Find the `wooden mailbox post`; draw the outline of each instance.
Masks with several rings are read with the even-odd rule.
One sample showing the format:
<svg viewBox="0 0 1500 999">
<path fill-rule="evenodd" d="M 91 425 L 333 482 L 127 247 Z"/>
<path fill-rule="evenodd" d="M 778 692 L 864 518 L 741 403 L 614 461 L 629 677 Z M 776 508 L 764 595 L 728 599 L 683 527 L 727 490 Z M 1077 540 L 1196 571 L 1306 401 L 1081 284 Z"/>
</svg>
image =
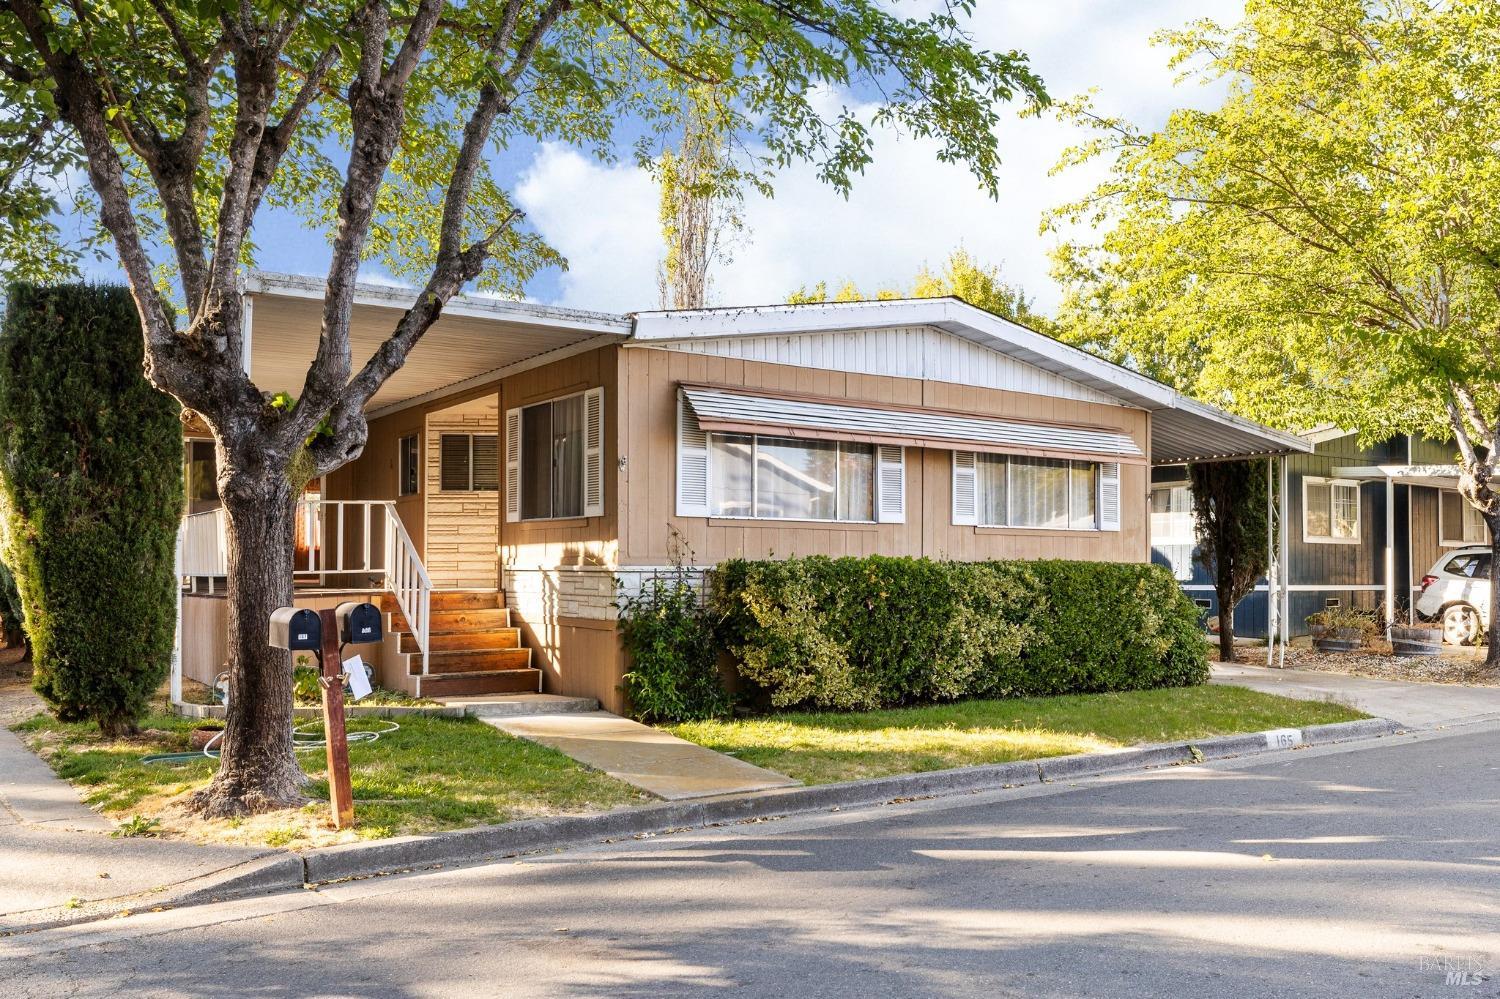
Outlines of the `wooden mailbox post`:
<svg viewBox="0 0 1500 999">
<path fill-rule="evenodd" d="M 325 609 L 320 612 L 322 640 L 320 688 L 329 781 L 330 807 L 335 828 L 341 830 L 353 827 L 354 817 L 344 700 L 344 682 L 339 623 L 334 609 Z"/>
</svg>

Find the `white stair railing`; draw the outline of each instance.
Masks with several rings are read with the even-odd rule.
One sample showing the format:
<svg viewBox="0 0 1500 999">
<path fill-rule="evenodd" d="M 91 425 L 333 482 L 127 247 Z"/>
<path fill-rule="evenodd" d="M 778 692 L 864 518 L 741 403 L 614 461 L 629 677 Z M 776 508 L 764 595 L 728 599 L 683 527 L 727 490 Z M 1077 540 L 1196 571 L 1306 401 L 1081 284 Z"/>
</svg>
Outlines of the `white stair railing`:
<svg viewBox="0 0 1500 999">
<path fill-rule="evenodd" d="M 427 673 L 432 583 L 420 555 L 405 528 L 393 502 L 382 500 L 305 500 L 297 503 L 294 576 L 304 579 L 314 575 L 322 583 L 330 576 L 365 577 L 393 594 L 423 657 L 423 673 Z M 185 577 L 212 579 L 227 577 L 227 514 L 223 507 L 184 517 L 179 534 L 181 553 L 179 573 Z"/>
<path fill-rule="evenodd" d="M 429 673 L 429 641 L 432 583 L 425 567 L 399 516 L 394 503 L 386 501 L 385 505 L 387 520 L 386 540 L 387 552 L 386 588 L 392 592 L 422 655 L 422 675 Z"/>
</svg>

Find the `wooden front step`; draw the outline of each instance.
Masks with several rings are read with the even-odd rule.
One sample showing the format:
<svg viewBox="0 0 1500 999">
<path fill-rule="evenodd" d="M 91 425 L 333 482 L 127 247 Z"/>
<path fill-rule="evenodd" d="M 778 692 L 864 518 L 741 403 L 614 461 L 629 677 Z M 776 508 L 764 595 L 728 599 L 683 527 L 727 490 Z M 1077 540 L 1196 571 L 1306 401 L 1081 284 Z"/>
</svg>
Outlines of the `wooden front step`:
<svg viewBox="0 0 1500 999">
<path fill-rule="evenodd" d="M 435 611 L 430 614 L 429 635 L 471 633 L 511 628 L 510 610 L 504 607 L 453 611 Z M 411 634 L 412 630 L 401 611 L 395 610 L 391 612 L 391 631 Z"/>
<path fill-rule="evenodd" d="M 521 648 L 520 628 L 500 627 L 483 631 L 439 632 L 435 628 L 429 636 L 430 649 L 433 653 Z M 401 633 L 399 652 L 414 654 L 420 651 L 415 636 L 409 633 Z"/>
<path fill-rule="evenodd" d="M 430 597 L 430 610 L 435 611 L 479 610 L 501 608 L 505 606 L 503 593 L 496 590 L 432 590 Z M 388 612 L 399 612 L 399 605 L 393 593 L 387 592 L 381 596 L 381 609 Z"/>
<path fill-rule="evenodd" d="M 463 696 L 491 694 L 532 693 L 540 691 L 541 671 L 528 668 L 485 672 L 450 674 L 430 674 L 421 679 L 421 694 L 425 697 Z"/>
<path fill-rule="evenodd" d="M 527 669 L 531 668 L 531 651 L 528 647 L 490 650 L 436 651 L 430 654 L 429 674 L 440 674 Z M 411 653 L 408 659 L 408 671 L 410 675 L 420 675 L 423 671 L 424 654 Z"/>
</svg>

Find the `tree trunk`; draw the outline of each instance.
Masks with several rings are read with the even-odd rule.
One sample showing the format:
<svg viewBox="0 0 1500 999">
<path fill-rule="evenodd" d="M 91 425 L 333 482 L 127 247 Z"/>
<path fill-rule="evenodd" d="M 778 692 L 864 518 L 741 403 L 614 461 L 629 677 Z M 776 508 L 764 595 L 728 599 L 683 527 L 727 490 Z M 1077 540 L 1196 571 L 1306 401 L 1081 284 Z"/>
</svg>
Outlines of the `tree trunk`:
<svg viewBox="0 0 1500 999">
<path fill-rule="evenodd" d="M 221 766 L 210 785 L 194 796 L 193 809 L 206 817 L 230 817 L 304 804 L 307 800 L 302 790 L 307 782 L 292 748 L 293 688 L 290 652 L 268 645 L 269 617 L 276 608 L 292 605 L 296 491 L 284 471 L 270 468 L 254 474 L 231 473 L 239 482 L 222 491 L 228 519 L 228 590 L 229 696 Z"/>
<path fill-rule="evenodd" d="M 1219 651 L 1220 661 L 1224 663 L 1233 663 L 1237 661 L 1234 643 L 1234 607 L 1231 602 L 1232 596 L 1227 599 L 1225 594 L 1221 593 L 1218 595 L 1219 605 Z"/>
</svg>

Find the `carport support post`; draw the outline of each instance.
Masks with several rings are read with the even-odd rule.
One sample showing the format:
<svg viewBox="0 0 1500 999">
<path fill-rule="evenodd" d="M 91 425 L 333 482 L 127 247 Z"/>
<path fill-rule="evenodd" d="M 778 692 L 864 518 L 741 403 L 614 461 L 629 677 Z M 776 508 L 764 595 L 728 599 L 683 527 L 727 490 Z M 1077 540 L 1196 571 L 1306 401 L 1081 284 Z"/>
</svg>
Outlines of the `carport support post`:
<svg viewBox="0 0 1500 999">
<path fill-rule="evenodd" d="M 1288 524 L 1289 508 L 1289 464 L 1287 455 L 1282 455 L 1279 460 L 1280 472 L 1280 486 L 1278 499 L 1279 523 L 1278 553 L 1281 570 L 1279 581 L 1280 587 L 1279 601 L 1280 667 L 1284 668 L 1286 648 L 1290 638 L 1290 599 L 1289 528 Z"/>
<path fill-rule="evenodd" d="M 1390 640 L 1396 617 L 1395 548 L 1395 489 L 1393 476 L 1387 474 L 1385 478 L 1385 505 L 1386 537 L 1384 559 L 1386 614 L 1386 638 Z"/>
<path fill-rule="evenodd" d="M 1267 667 L 1275 666 L 1274 656 L 1277 643 L 1278 613 L 1279 607 L 1276 601 L 1278 570 L 1278 554 L 1275 545 L 1276 538 L 1275 475 L 1275 457 L 1267 457 L 1267 508 L 1266 512 L 1267 532 Z"/>
<path fill-rule="evenodd" d="M 341 659 L 339 623 L 334 608 L 325 608 L 319 612 L 322 633 L 321 672 L 320 685 L 329 785 L 330 806 L 334 827 L 341 830 L 353 827 L 354 819 L 343 692 L 343 671 Z"/>
</svg>

